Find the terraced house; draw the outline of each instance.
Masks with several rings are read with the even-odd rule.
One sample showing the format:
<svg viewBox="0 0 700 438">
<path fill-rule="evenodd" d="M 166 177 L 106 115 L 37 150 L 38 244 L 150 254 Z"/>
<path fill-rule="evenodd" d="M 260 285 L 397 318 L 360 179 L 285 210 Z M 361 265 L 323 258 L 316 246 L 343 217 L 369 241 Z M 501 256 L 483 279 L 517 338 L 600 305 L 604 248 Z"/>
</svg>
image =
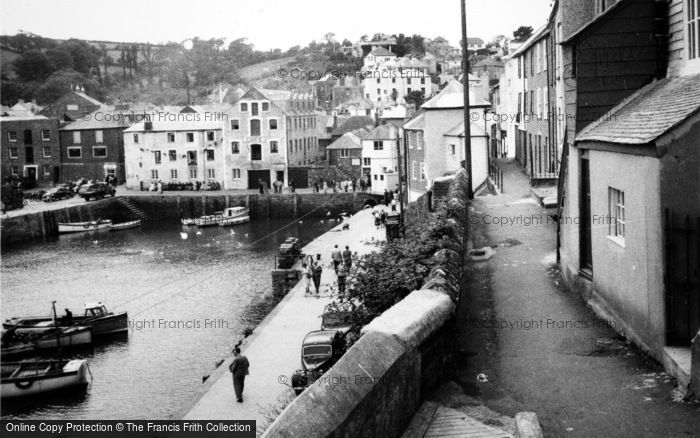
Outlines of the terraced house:
<svg viewBox="0 0 700 438">
<path fill-rule="evenodd" d="M 308 184 L 306 167 L 316 162 L 319 158 L 319 149 L 318 138 L 323 127 L 319 126 L 318 115 L 315 111 L 315 100 L 311 94 L 298 94 L 288 91 L 258 89 L 252 88 L 237 101 L 229 112 L 229 118 L 223 130 L 226 144 L 223 182 L 226 189 L 257 189 L 261 180 L 270 188 L 273 181 L 281 181 L 287 186 L 292 179 L 297 187 L 304 187 Z"/>
<path fill-rule="evenodd" d="M 25 189 L 36 186 L 47 186 L 59 182 L 61 178 L 60 165 L 59 122 L 42 116 L 24 112 L 16 113 L 11 111 L 0 116 L 1 137 L 0 141 L 1 149 L 0 159 L 3 178 L 14 175 L 23 179 Z"/>
</svg>

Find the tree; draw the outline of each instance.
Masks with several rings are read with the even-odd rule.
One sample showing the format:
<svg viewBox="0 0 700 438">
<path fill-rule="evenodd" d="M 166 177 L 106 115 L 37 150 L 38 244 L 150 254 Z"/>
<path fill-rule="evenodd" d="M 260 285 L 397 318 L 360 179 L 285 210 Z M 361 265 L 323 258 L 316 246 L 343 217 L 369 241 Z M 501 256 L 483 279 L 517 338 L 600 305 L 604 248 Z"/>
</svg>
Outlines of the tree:
<svg viewBox="0 0 700 438">
<path fill-rule="evenodd" d="M 425 38 L 418 34 L 414 34 L 411 38 L 411 51 L 414 55 L 419 56 L 425 56 Z"/>
<path fill-rule="evenodd" d="M 100 53 L 98 49 L 90 45 L 83 40 L 71 39 L 60 45 L 61 49 L 65 50 L 70 53 L 73 59 L 73 66 L 74 70 L 88 77 L 92 76 L 100 66 Z"/>
<path fill-rule="evenodd" d="M 102 88 L 95 82 L 88 77 L 74 70 L 62 70 L 51 75 L 37 90 L 35 95 L 37 100 L 40 104 L 47 104 L 56 100 L 69 91 L 71 86 L 80 85 L 84 87 L 87 94 L 99 100 L 104 99 L 104 93 Z"/>
<path fill-rule="evenodd" d="M 59 48 L 48 49 L 45 54 L 55 70 L 74 69 L 74 64 L 72 55 L 66 50 L 62 48 L 58 47 Z"/>
<path fill-rule="evenodd" d="M 527 40 L 531 36 L 533 32 L 533 28 L 530 26 L 520 26 L 517 30 L 513 32 L 513 36 L 516 41 L 523 42 Z"/>
<path fill-rule="evenodd" d="M 424 102 L 425 98 L 424 94 L 420 91 L 419 90 L 415 90 L 413 91 L 412 91 L 406 95 L 405 100 L 407 104 L 414 104 L 416 109 L 420 108 Z"/>
<path fill-rule="evenodd" d="M 29 50 L 16 59 L 13 64 L 15 71 L 20 79 L 26 82 L 43 80 L 53 73 L 54 67 L 47 57 L 40 50 Z"/>
</svg>

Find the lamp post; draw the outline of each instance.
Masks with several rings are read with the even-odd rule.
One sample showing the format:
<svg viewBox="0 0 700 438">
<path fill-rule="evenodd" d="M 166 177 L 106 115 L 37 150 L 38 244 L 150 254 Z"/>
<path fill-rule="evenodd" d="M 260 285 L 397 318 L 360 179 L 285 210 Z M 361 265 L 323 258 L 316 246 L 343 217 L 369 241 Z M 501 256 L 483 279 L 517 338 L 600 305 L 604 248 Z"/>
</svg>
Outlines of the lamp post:
<svg viewBox="0 0 700 438">
<path fill-rule="evenodd" d="M 472 200 L 474 196 L 472 186 L 472 181 L 473 177 L 472 173 L 471 150 L 470 108 L 469 85 L 469 72 L 470 66 L 468 48 L 466 13 L 466 0 L 460 0 L 461 9 L 462 31 L 462 55 L 463 87 L 464 111 L 463 119 L 464 121 L 465 149 L 465 163 L 469 181 L 468 184 L 468 199 Z"/>
</svg>

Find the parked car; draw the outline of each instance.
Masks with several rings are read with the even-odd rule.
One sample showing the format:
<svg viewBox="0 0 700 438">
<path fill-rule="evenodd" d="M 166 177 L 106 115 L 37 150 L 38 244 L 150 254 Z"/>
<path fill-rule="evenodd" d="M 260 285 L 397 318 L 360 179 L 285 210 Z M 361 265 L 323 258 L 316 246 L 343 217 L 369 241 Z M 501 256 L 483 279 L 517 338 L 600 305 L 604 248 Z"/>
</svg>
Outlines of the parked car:
<svg viewBox="0 0 700 438">
<path fill-rule="evenodd" d="M 52 202 L 64 199 L 72 198 L 74 194 L 69 184 L 63 184 L 48 190 L 42 197 L 43 202 Z"/>
<path fill-rule="evenodd" d="M 112 196 L 116 196 L 116 189 L 107 183 L 101 182 L 96 182 L 91 184 L 85 185 L 81 187 L 78 193 L 82 197 L 88 202 L 91 198 L 97 199 L 101 199 L 108 195 Z"/>
<path fill-rule="evenodd" d="M 345 333 L 335 330 L 319 330 L 310 332 L 306 335 L 303 341 L 301 351 L 301 363 L 302 369 L 296 371 L 292 377 L 292 386 L 297 396 L 317 380 L 336 363 L 345 352 L 346 348 Z"/>
</svg>

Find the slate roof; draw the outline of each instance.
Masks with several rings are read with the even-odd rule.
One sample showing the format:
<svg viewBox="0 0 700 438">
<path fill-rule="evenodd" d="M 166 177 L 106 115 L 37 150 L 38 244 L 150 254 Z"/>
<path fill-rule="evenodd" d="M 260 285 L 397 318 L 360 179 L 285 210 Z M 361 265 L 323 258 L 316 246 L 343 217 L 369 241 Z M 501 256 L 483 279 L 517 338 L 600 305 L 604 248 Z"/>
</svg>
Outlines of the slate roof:
<svg viewBox="0 0 700 438">
<path fill-rule="evenodd" d="M 426 109 L 449 109 L 464 108 L 463 87 L 459 81 L 455 80 L 451 80 L 448 84 L 442 91 L 422 105 L 421 108 Z M 481 107 L 490 106 L 490 101 L 470 99 L 470 107 Z"/>
<path fill-rule="evenodd" d="M 385 124 L 377 127 L 370 131 L 365 140 L 393 140 L 397 138 L 398 132 L 397 128 L 392 124 Z"/>
<path fill-rule="evenodd" d="M 368 126 L 374 126 L 375 122 L 374 118 L 367 116 L 351 116 L 344 122 L 335 129 L 333 130 L 332 135 L 335 136 L 339 136 L 343 135 L 348 132 L 354 131 L 354 130 Z"/>
<path fill-rule="evenodd" d="M 529 49 L 532 45 L 538 41 L 543 37 L 549 33 L 549 27 L 546 25 L 544 25 L 538 29 L 520 46 L 518 48 L 515 52 L 509 55 L 508 58 L 514 58 L 520 56 Z"/>
<path fill-rule="evenodd" d="M 129 125 L 127 117 L 132 114 L 128 112 L 124 112 L 124 117 L 118 117 L 116 113 L 110 114 L 109 120 L 117 117 L 118 121 L 108 120 L 110 121 L 102 120 L 97 120 L 93 117 L 88 120 L 80 119 L 67 125 L 59 130 L 63 131 L 91 130 L 96 129 L 123 129 L 128 127 Z"/>
<path fill-rule="evenodd" d="M 218 130 L 222 130 L 222 123 L 218 122 L 205 121 L 153 121 L 151 130 L 145 131 L 144 122 L 140 122 L 125 130 L 125 132 L 159 132 L 194 131 L 209 130 L 213 131 Z"/>
<path fill-rule="evenodd" d="M 443 136 L 458 137 L 464 137 L 465 131 L 463 122 L 461 122 L 446 132 Z M 487 136 L 486 132 L 482 126 L 478 123 L 472 122 L 470 124 L 470 137 L 483 137 Z"/>
<path fill-rule="evenodd" d="M 398 56 L 387 49 L 383 47 L 377 47 L 370 52 L 374 56 L 390 56 L 394 57 Z"/>
<path fill-rule="evenodd" d="M 647 144 L 655 140 L 700 111 L 700 74 L 688 76 L 662 79 L 654 82 L 641 89 L 614 108 L 607 114 L 583 129 L 576 137 L 576 142 L 589 141 L 598 141 L 611 143 L 636 145 Z"/>
<path fill-rule="evenodd" d="M 403 128 L 406 130 L 425 130 L 424 116 L 425 112 L 421 110 L 416 116 L 405 124 Z"/>
<path fill-rule="evenodd" d="M 362 149 L 361 140 L 363 139 L 357 136 L 353 133 L 347 133 L 345 134 L 326 148 L 328 150 L 353 149 Z"/>
<path fill-rule="evenodd" d="M 628 2 L 625 0 L 619 0 L 613 4 L 608 7 L 604 12 L 598 15 L 580 28 L 576 32 L 572 34 L 567 38 L 560 42 L 560 44 L 565 45 L 570 43 L 577 39 L 582 35 L 586 33 L 600 23 L 602 23 L 610 17 L 614 16 L 615 12 L 623 6 L 626 6 Z"/>
</svg>

